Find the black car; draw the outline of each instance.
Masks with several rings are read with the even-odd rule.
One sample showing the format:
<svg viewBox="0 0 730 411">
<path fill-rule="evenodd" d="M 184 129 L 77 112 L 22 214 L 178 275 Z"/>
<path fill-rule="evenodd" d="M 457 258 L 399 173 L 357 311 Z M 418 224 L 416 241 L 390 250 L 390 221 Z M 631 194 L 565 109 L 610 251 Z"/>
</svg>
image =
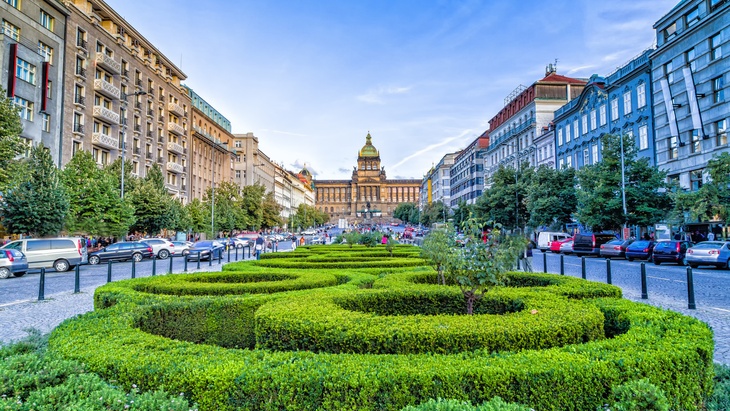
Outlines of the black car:
<svg viewBox="0 0 730 411">
<path fill-rule="evenodd" d="M 191 246 L 186 257 L 188 261 L 206 260 L 222 258 L 223 253 L 225 249 L 225 244 L 217 241 L 198 241 Z"/>
<path fill-rule="evenodd" d="M 118 261 L 131 260 L 138 262 L 145 258 L 152 258 L 153 254 L 152 247 L 145 243 L 141 242 L 117 242 L 94 252 L 90 252 L 88 259 L 89 264 L 95 265 L 105 261 Z"/>
<path fill-rule="evenodd" d="M 577 255 L 591 255 L 600 256 L 600 246 L 608 242 L 616 239 L 616 235 L 608 233 L 579 233 L 574 236 L 573 241 L 573 252 Z"/>
<path fill-rule="evenodd" d="M 653 260 L 652 259 L 652 255 L 655 242 L 651 240 L 637 240 L 627 247 L 625 255 L 628 260 L 632 261 L 635 259 L 641 259 L 649 261 Z"/>
<path fill-rule="evenodd" d="M 669 241 L 661 241 L 656 244 L 653 251 L 653 260 L 654 264 L 659 265 L 663 262 L 677 263 L 679 265 L 686 265 L 686 253 L 689 248 L 693 246 L 692 242 L 680 240 L 673 240 Z"/>
</svg>

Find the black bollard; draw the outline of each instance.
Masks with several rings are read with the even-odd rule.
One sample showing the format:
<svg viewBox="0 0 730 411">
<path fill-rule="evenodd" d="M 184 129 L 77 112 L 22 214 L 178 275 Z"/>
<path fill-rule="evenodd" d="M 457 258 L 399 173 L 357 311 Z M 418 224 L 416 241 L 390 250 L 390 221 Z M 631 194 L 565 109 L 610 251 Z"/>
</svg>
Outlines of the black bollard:
<svg viewBox="0 0 730 411">
<path fill-rule="evenodd" d="M 543 252 L 543 272 L 545 273 L 549 272 L 547 270 L 547 253 L 545 252 Z"/>
<path fill-rule="evenodd" d="M 227 254 L 227 262 L 229 262 L 230 264 L 231 258 L 231 250 L 229 246 Z"/>
<path fill-rule="evenodd" d="M 188 257 L 185 255 L 183 255 L 184 261 L 184 272 L 187 272 L 188 270 Z"/>
<path fill-rule="evenodd" d="M 582 275 L 582 279 L 587 279 L 586 266 L 586 261 L 584 256 L 581 257 Z"/>
<path fill-rule="evenodd" d="M 40 280 L 39 289 L 38 300 L 40 301 L 44 300 L 45 279 L 45 268 L 42 267 L 40 270 Z"/>
<path fill-rule="evenodd" d="M 219 253 L 218 260 L 218 264 L 221 264 L 222 262 L 222 249 Z"/>
<path fill-rule="evenodd" d="M 134 279 L 136 276 L 136 262 L 133 257 L 132 262 L 131 278 Z"/>
<path fill-rule="evenodd" d="M 214 255 L 212 249 L 209 255 L 209 266 L 213 266 L 212 265 L 214 259 Z"/>
<path fill-rule="evenodd" d="M 151 275 L 154 276 L 156 275 L 156 257 L 154 254 L 152 257 L 152 271 Z"/>
<path fill-rule="evenodd" d="M 611 261 L 610 259 L 606 259 L 607 284 L 612 284 L 612 278 L 611 265 Z"/>
<path fill-rule="evenodd" d="M 199 252 L 198 250 L 197 266 L 197 270 L 200 270 L 201 254 L 200 250 Z"/>
<path fill-rule="evenodd" d="M 107 283 L 113 282 L 112 281 L 112 262 L 113 261 L 109 260 L 107 266 L 108 264 L 107 277 Z"/>
<path fill-rule="evenodd" d="M 560 255 L 560 275 L 565 275 L 564 264 L 564 255 Z"/>
<path fill-rule="evenodd" d="M 80 293 L 80 265 L 76 265 L 75 268 L 75 278 L 74 293 Z"/>
<path fill-rule="evenodd" d="M 647 284 L 646 267 L 644 262 L 642 262 L 641 265 L 641 294 L 642 292 L 641 298 L 644 299 L 648 299 Z"/>
<path fill-rule="evenodd" d="M 168 274 L 172 274 L 173 270 L 173 256 L 171 255 L 167 258 L 169 258 L 169 263 Z"/>
<path fill-rule="evenodd" d="M 688 309 L 696 309 L 694 289 L 692 268 L 688 266 L 687 271 L 687 275 L 688 297 Z"/>
<path fill-rule="evenodd" d="M 238 255 L 239 247 L 236 247 L 235 252 L 235 261 L 238 261 Z"/>
</svg>

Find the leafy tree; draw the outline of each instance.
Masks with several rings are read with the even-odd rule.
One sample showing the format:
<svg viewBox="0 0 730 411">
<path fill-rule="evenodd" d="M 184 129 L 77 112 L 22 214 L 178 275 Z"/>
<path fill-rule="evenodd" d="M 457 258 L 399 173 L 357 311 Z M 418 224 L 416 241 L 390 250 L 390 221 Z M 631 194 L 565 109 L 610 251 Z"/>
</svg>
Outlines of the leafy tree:
<svg viewBox="0 0 730 411">
<path fill-rule="evenodd" d="M 184 206 L 187 215 L 190 220 L 189 228 L 191 229 L 193 233 L 198 233 L 205 232 L 210 225 L 210 208 L 205 205 L 200 199 L 195 198 Z"/>
<path fill-rule="evenodd" d="M 433 223 L 445 221 L 449 218 L 450 212 L 442 201 L 435 201 L 425 206 L 423 211 L 420 217 L 420 222 L 425 226 L 431 226 Z"/>
<path fill-rule="evenodd" d="M 622 137 L 607 134 L 602 141 L 602 161 L 596 164 L 584 167 L 576 173 L 578 179 L 577 202 L 577 217 L 582 223 L 595 231 L 606 230 L 618 230 L 624 222 L 644 226 L 652 224 L 666 215 L 670 208 L 670 200 L 666 190 L 666 173 L 649 166 L 647 158 L 637 159 L 637 149 L 632 138 L 626 135 Z M 624 216 L 621 193 L 621 154 L 620 143 L 623 137 L 625 186 L 627 213 Z"/>
<path fill-rule="evenodd" d="M 174 215 L 169 214 L 172 199 L 164 186 L 164 182 L 159 165 L 155 164 L 150 169 L 145 177 L 138 183 L 129 196 L 135 211 L 136 221 L 131 227 L 132 231 L 144 233 L 148 235 L 155 235 L 164 229 L 169 229 L 176 225 L 174 219 Z"/>
<path fill-rule="evenodd" d="M 400 203 L 393 212 L 393 217 L 407 223 L 418 224 L 418 219 L 412 221 L 412 217 L 418 215 L 418 208 L 416 204 L 412 203 Z"/>
<path fill-rule="evenodd" d="M 110 171 L 100 169 L 89 151 L 81 151 L 77 152 L 61 173 L 61 178 L 69 199 L 69 210 L 66 222 L 66 230 L 71 233 L 86 234 L 106 236 L 120 236 L 126 233 L 134 220 L 134 211 L 130 204 L 121 200 L 116 178 Z"/>
<path fill-rule="evenodd" d="M 19 115 L 19 110 L 7 96 L 4 89 L 0 86 L 0 192 L 6 190 L 10 184 L 11 176 L 17 175 L 18 162 L 14 159 L 25 151 L 25 147 L 21 134 L 23 130 L 21 121 Z"/>
<path fill-rule="evenodd" d="M 267 229 L 278 227 L 283 225 L 283 219 L 280 214 L 283 208 L 280 204 L 277 203 L 273 192 L 268 192 L 264 198 L 262 204 L 262 208 L 263 212 L 262 217 L 262 228 Z"/>
<path fill-rule="evenodd" d="M 266 187 L 257 182 L 256 184 L 243 187 L 243 197 L 241 206 L 246 219 L 246 226 L 252 230 L 257 230 L 262 227 L 263 219 L 263 202 L 266 192 Z"/>
<path fill-rule="evenodd" d="M 130 193 L 134 191 L 136 187 L 140 184 L 142 180 L 132 173 L 133 165 L 130 160 L 125 160 L 125 198 Z M 108 164 L 105 168 L 110 173 L 115 176 L 117 190 L 121 192 L 121 158 L 117 157 L 112 163 Z"/>
<path fill-rule="evenodd" d="M 473 212 L 473 206 L 467 204 L 465 200 L 462 199 L 458 201 L 457 207 L 454 211 L 453 216 L 453 220 L 454 227 L 460 227 L 463 223 L 465 221 L 471 217 Z"/>
<path fill-rule="evenodd" d="M 730 215 L 730 154 L 725 152 L 707 162 L 706 171 L 711 178 L 696 191 L 684 191 L 677 187 L 672 187 L 671 194 L 674 206 L 670 220 L 675 223 L 685 223 L 684 215 L 687 213 L 691 221 L 727 220 Z"/>
<path fill-rule="evenodd" d="M 558 170 L 544 165 L 536 169 L 533 177 L 527 188 L 527 195 L 526 199 L 527 211 L 530 216 L 528 225 L 534 228 L 545 226 L 551 229 L 559 229 L 565 224 L 570 223 L 577 206 L 577 201 L 575 188 L 576 184 L 575 171 L 572 167 Z"/>
<path fill-rule="evenodd" d="M 290 217 L 291 229 L 298 229 L 312 227 L 324 224 L 329 218 L 328 214 L 320 211 L 314 207 L 304 204 L 300 204 L 297 209 L 296 213 Z"/>
<path fill-rule="evenodd" d="M 444 271 L 448 281 L 457 283 L 466 301 L 466 310 L 468 315 L 473 315 L 474 305 L 479 300 L 491 289 L 505 284 L 507 271 L 512 268 L 519 254 L 523 250 L 526 243 L 524 238 L 517 236 L 508 236 L 502 235 L 501 224 L 493 224 L 490 232 L 484 234 L 485 225 L 474 218 L 469 218 L 462 226 L 462 230 L 467 240 L 463 247 L 459 247 L 449 254 L 446 262 Z"/>
<path fill-rule="evenodd" d="M 352 248 L 354 244 L 358 244 L 360 241 L 362 237 L 360 233 L 354 230 L 351 231 L 344 234 L 343 235 L 344 238 L 349 247 Z"/>
<path fill-rule="evenodd" d="M 69 205 L 64 186 L 61 184 L 58 171 L 54 164 L 50 152 L 41 144 L 31 149 L 30 157 L 22 162 L 22 172 L 15 175 L 0 205 L 0 217 L 3 225 L 9 233 L 22 234 L 26 233 L 36 237 L 43 237 L 51 235 L 57 235 L 63 228 Z"/>
<path fill-rule="evenodd" d="M 429 261 L 438 274 L 438 283 L 445 285 L 444 269 L 447 263 L 450 254 L 452 253 L 455 246 L 454 239 L 454 229 L 447 224 L 446 226 L 432 230 L 425 238 L 421 247 L 420 252 L 421 256 Z"/>
<path fill-rule="evenodd" d="M 244 197 L 240 193 L 240 189 L 238 185 L 232 182 L 225 182 L 219 184 L 215 190 L 215 233 L 224 232 L 228 232 L 235 229 L 245 229 L 249 221 L 245 208 L 246 206 Z M 206 190 L 205 199 L 206 205 L 210 210 L 212 191 L 210 187 Z M 210 215 L 210 211 L 208 211 L 208 218 Z M 210 223 L 210 217 L 207 222 Z"/>
<path fill-rule="evenodd" d="M 518 229 L 527 225 L 530 218 L 527 207 L 528 188 L 533 180 L 534 168 L 530 167 L 528 162 L 524 162 L 518 172 L 511 166 L 501 165 L 491 177 L 491 187 L 485 191 L 477 200 L 474 206 L 474 216 L 483 221 L 490 220 L 500 224 L 509 229 Z"/>
</svg>

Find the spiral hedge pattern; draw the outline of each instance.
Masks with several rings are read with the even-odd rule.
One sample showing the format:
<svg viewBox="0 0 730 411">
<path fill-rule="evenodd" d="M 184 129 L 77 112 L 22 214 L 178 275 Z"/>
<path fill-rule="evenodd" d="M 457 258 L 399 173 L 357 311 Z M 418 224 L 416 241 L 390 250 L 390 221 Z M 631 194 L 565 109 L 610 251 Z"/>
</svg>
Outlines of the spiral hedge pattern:
<svg viewBox="0 0 730 411">
<path fill-rule="evenodd" d="M 605 403 L 613 386 L 645 377 L 665 391 L 675 410 L 698 410 L 712 385 L 712 332 L 704 323 L 679 314 L 624 300 L 616 287 L 557 275 L 510 273 L 509 286 L 490 291 L 475 307 L 475 316 L 464 316 L 465 304 L 457 287 L 436 285 L 436 273 L 421 260 L 415 247 L 397 246 L 392 254 L 382 247 L 311 246 L 298 248 L 295 252 L 265 255 L 260 261 L 228 264 L 222 273 L 180 274 L 123 281 L 100 287 L 95 294 L 95 311 L 63 323 L 50 335 L 49 348 L 69 358 L 82 361 L 91 369 L 123 385 L 183 393 L 204 410 L 397 410 L 438 397 L 482 403 L 496 396 L 540 410 L 593 410 Z"/>
</svg>

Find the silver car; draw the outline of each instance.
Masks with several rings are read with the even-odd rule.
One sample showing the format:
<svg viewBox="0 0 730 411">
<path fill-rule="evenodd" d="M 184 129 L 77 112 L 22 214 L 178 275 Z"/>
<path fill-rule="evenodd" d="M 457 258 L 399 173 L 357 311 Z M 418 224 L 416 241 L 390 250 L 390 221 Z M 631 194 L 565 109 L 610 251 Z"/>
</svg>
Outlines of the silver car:
<svg viewBox="0 0 730 411">
<path fill-rule="evenodd" d="M 730 254 L 730 249 L 727 242 L 717 241 L 705 241 L 697 244 L 687 250 L 686 255 L 686 259 L 687 263 L 690 267 L 695 268 L 701 265 L 712 265 L 718 268 L 729 268 Z"/>
<path fill-rule="evenodd" d="M 154 254 L 160 259 L 167 259 L 171 255 L 175 255 L 176 251 L 175 244 L 167 239 L 157 238 L 148 238 L 146 239 L 142 239 L 137 242 L 141 243 L 145 243 L 152 248 Z"/>
<path fill-rule="evenodd" d="M 16 277 L 20 277 L 24 275 L 28 269 L 28 262 L 26 256 L 20 251 L 13 249 L 0 250 L 0 279 L 7 279 L 11 274 Z"/>
</svg>

